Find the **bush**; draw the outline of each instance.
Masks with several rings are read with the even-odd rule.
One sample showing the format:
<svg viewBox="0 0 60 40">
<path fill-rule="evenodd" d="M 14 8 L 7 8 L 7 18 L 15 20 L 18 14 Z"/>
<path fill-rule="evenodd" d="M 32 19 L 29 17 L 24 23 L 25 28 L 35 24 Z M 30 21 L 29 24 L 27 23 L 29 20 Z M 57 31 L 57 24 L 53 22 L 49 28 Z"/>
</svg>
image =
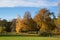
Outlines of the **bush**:
<svg viewBox="0 0 60 40">
<path fill-rule="evenodd" d="M 52 36 L 52 33 L 48 32 L 44 32 L 40 33 L 40 36 Z"/>
<path fill-rule="evenodd" d="M 4 31 L 5 27 L 0 26 L 0 33 L 2 34 Z"/>
</svg>

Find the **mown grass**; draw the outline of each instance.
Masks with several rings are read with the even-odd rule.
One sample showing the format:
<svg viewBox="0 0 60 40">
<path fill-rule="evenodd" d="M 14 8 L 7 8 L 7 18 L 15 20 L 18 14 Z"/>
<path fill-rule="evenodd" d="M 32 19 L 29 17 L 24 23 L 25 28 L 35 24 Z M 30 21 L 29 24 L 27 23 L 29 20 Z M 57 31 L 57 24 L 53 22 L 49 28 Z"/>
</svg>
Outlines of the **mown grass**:
<svg viewBox="0 0 60 40">
<path fill-rule="evenodd" d="M 26 36 L 3 36 L 1 37 L 0 35 L 0 40 L 60 40 L 60 37 L 38 37 Z"/>
<path fill-rule="evenodd" d="M 56 36 L 55 34 L 55 36 L 51 36 L 45 37 L 39 36 L 35 34 L 36 35 L 26 34 L 16 34 L 12 33 L 14 34 L 0 34 L 0 40 L 60 40 L 60 35 Z"/>
</svg>

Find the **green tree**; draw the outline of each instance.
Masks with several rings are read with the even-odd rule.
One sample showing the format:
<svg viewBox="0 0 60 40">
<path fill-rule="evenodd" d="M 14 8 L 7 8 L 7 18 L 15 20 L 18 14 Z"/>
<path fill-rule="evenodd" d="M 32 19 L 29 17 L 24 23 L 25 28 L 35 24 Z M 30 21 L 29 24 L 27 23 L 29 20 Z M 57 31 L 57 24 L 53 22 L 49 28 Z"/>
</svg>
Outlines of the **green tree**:
<svg viewBox="0 0 60 40">
<path fill-rule="evenodd" d="M 5 30 L 7 31 L 5 32 L 11 32 L 11 28 L 12 22 L 9 21 L 8 23 L 7 21 L 7 25 Z"/>
<path fill-rule="evenodd" d="M 5 27 L 0 26 L 0 32 L 2 35 L 3 31 L 4 33 Z"/>
<path fill-rule="evenodd" d="M 7 20 L 5 19 L 1 20 L 0 21 L 0 25 L 3 31 L 6 31 L 7 25 Z"/>
<path fill-rule="evenodd" d="M 0 27 L 0 33 L 2 33 L 3 29 L 4 28 Z"/>
</svg>

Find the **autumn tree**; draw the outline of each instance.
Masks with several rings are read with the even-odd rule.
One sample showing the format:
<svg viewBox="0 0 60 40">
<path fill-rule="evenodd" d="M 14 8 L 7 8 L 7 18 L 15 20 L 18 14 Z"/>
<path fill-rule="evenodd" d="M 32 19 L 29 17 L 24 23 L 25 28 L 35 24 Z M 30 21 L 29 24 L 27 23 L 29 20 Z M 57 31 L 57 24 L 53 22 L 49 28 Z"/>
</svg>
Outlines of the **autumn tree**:
<svg viewBox="0 0 60 40">
<path fill-rule="evenodd" d="M 36 24 L 34 20 L 33 22 L 33 19 L 31 17 L 30 12 L 25 12 L 24 19 L 23 17 L 22 24 L 22 30 L 25 31 L 31 31 L 36 30 Z"/>
<path fill-rule="evenodd" d="M 44 28 L 43 31 L 45 28 L 41 26 L 44 26 L 43 23 L 45 20 L 45 15 L 44 14 L 47 10 L 44 8 L 43 10 L 42 8 L 34 18 L 34 20 L 37 24 L 37 28 Z"/>
<path fill-rule="evenodd" d="M 55 21 L 56 27 L 55 32 L 58 33 L 60 32 L 60 12 L 58 15 L 58 19 L 57 17 Z"/>
<path fill-rule="evenodd" d="M 16 32 L 15 28 L 16 30 L 16 19 L 13 19 L 11 22 L 11 26 L 10 29 L 11 27 L 11 32 Z"/>
<path fill-rule="evenodd" d="M 22 18 L 21 20 L 20 16 L 18 16 L 16 22 L 16 33 L 19 33 L 20 32 L 22 27 L 21 24 Z"/>
<path fill-rule="evenodd" d="M 43 8 L 43 10 L 42 8 L 34 18 L 34 20 L 37 24 L 37 27 L 40 28 L 40 32 L 50 32 L 52 28 L 54 28 L 52 24 L 53 24 L 51 17 L 52 13 L 50 12 L 48 12 L 50 11 L 45 8 Z"/>
</svg>

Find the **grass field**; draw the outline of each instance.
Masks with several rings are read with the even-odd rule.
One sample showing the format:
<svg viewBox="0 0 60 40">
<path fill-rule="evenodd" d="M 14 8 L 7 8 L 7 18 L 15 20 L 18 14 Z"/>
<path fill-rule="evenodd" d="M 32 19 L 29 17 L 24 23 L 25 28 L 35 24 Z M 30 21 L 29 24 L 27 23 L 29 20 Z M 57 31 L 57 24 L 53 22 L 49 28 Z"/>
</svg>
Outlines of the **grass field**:
<svg viewBox="0 0 60 40">
<path fill-rule="evenodd" d="M 9 36 L 5 37 L 7 36 L 2 36 L 1 38 L 0 36 L 0 40 L 60 40 L 60 37 L 33 37 L 25 36 L 27 37 L 23 36 L 22 37 L 20 36 Z"/>
</svg>

